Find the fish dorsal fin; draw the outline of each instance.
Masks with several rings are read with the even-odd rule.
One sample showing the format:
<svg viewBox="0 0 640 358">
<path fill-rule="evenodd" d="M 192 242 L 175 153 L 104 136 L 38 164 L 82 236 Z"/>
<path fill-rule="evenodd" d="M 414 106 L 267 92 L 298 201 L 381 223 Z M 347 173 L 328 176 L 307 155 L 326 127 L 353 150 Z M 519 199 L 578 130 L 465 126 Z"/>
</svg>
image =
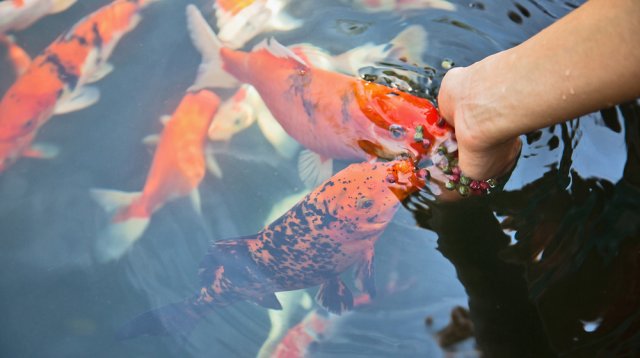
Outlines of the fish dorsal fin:
<svg viewBox="0 0 640 358">
<path fill-rule="evenodd" d="M 274 56 L 280 58 L 289 58 L 293 60 L 306 67 L 309 67 L 307 63 L 290 49 L 283 45 L 273 38 L 268 38 L 270 39 L 265 39 L 256 45 L 253 49 L 253 51 L 265 50 Z"/>
<path fill-rule="evenodd" d="M 252 301 L 261 306 L 270 309 L 278 310 L 282 310 L 282 306 L 275 294 L 271 293 L 261 297 L 253 299 Z"/>
</svg>

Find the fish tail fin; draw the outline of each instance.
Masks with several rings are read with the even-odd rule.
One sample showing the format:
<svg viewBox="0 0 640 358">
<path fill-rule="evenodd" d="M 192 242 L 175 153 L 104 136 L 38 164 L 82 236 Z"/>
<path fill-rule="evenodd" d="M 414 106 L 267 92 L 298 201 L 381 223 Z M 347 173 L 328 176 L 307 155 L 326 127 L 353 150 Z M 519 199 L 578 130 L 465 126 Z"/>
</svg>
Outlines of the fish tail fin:
<svg viewBox="0 0 640 358">
<path fill-rule="evenodd" d="M 392 47 L 389 55 L 398 58 L 404 58 L 411 64 L 418 64 L 422 63 L 422 58 L 428 45 L 428 36 L 426 30 L 421 25 L 411 25 L 398 34 L 391 42 Z"/>
<path fill-rule="evenodd" d="M 189 90 L 196 90 L 209 87 L 218 88 L 226 88 L 238 86 L 238 81 L 230 74 L 223 69 L 223 62 L 219 52 L 223 47 L 222 43 L 204 18 L 202 14 L 195 5 L 191 4 L 186 7 L 187 24 L 188 30 L 194 46 L 202 56 L 202 62 L 199 67 L 197 77 L 194 83 Z"/>
<path fill-rule="evenodd" d="M 53 14 L 62 12 L 66 10 L 70 7 L 75 4 L 77 0 L 55 0 L 51 3 L 53 3 L 53 5 L 50 11 L 50 14 Z"/>
<path fill-rule="evenodd" d="M 141 193 L 128 193 L 110 190 L 92 189 L 91 195 L 107 212 L 113 215 L 111 222 L 104 231 L 99 234 L 96 244 L 95 251 L 97 259 L 101 262 L 106 262 L 118 259 L 124 255 L 130 248 L 142 235 L 148 226 L 150 220 L 150 216 L 144 209 L 139 209 L 140 205 L 136 204 L 135 200 L 140 197 Z"/>
<path fill-rule="evenodd" d="M 121 327 L 116 334 L 117 339 L 124 340 L 135 338 L 141 336 L 165 336 L 169 335 L 185 337 L 190 334 L 204 316 L 211 309 L 207 306 L 197 306 L 188 300 L 171 304 L 152 310 L 143 313 L 135 317 Z"/>
</svg>

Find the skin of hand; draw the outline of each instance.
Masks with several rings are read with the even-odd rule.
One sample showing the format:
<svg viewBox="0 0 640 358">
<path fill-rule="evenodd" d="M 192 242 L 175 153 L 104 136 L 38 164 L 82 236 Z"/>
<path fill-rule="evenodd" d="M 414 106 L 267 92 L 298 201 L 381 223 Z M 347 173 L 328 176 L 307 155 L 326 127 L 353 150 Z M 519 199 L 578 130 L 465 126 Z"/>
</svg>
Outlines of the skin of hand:
<svg viewBox="0 0 640 358">
<path fill-rule="evenodd" d="M 459 164 L 464 175 L 481 180 L 504 174 L 513 166 L 520 150 L 519 135 L 620 103 L 640 97 L 640 0 L 591 0 L 518 46 L 498 53 L 466 67 L 451 69 L 443 79 L 438 98 L 440 113 L 455 128 L 459 151 Z"/>
</svg>

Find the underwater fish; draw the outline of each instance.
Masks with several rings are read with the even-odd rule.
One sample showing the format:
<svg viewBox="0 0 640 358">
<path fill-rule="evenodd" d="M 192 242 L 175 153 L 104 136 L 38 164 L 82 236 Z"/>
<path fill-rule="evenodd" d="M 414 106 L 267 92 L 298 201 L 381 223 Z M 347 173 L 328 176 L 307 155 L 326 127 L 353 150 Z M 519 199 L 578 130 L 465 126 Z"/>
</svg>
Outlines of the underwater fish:
<svg viewBox="0 0 640 358">
<path fill-rule="evenodd" d="M 338 173 L 313 191 L 281 217 L 254 235 L 214 242 L 200 265 L 199 274 L 201 286 L 196 295 L 183 301 L 141 314 L 123 327 L 117 335 L 123 339 L 144 335 L 184 334 L 190 332 L 202 317 L 215 308 L 227 306 L 239 301 L 253 301 L 267 308 L 280 309 L 281 305 L 274 294 L 275 292 L 296 290 L 321 285 L 316 297 L 319 304 L 331 312 L 338 314 L 353 307 L 353 294 L 339 276 L 354 266 L 356 287 L 374 297 L 376 292 L 374 277 L 374 244 L 382 234 L 399 207 L 401 201 L 424 185 L 424 181 L 416 174 L 414 164 L 409 160 L 398 160 L 389 162 L 353 164 Z"/>
<path fill-rule="evenodd" d="M 317 310 L 313 310 L 306 315 L 301 322 L 289 329 L 268 357 L 275 358 L 295 358 L 308 356 L 311 352 L 309 351 L 313 344 L 329 338 L 332 332 L 339 323 L 339 321 L 344 319 L 345 315 L 339 316 L 331 316 Z M 362 294 L 354 298 L 354 307 L 366 306 L 371 300 L 368 294 Z"/>
<path fill-rule="evenodd" d="M 249 85 L 242 85 L 233 96 L 226 101 L 222 103 L 219 110 L 216 114 L 209 130 L 209 139 L 213 141 L 224 141 L 228 142 L 234 135 L 257 123 L 261 131 L 265 137 L 276 150 L 281 155 L 285 158 L 290 159 L 298 152 L 299 146 L 297 142 L 287 134 L 270 112 L 255 89 Z"/>
<path fill-rule="evenodd" d="M 371 66 L 383 61 L 400 60 L 412 64 L 421 64 L 423 55 L 426 51 L 428 43 L 427 34 L 423 26 L 417 25 L 411 25 L 402 31 L 388 43 L 382 44 L 367 43 L 340 54 L 336 55 L 332 55 L 325 50 L 310 44 L 305 43 L 292 45 L 288 47 L 306 62 L 311 64 L 312 66 L 330 71 L 335 71 L 350 75 L 358 76 L 360 67 Z"/>
<path fill-rule="evenodd" d="M 452 128 L 446 124 L 430 101 L 398 90 L 354 77 L 313 67 L 293 52 L 273 39 L 264 41 L 257 45 L 251 53 L 224 48 L 195 5 L 188 5 L 187 12 L 189 30 L 195 46 L 203 56 L 199 79 L 193 88 L 222 87 L 236 86 L 237 81 L 251 84 L 258 92 L 271 112 L 287 133 L 309 150 L 302 153 L 299 159 L 300 176 L 307 185 L 314 186 L 332 173 L 331 159 L 367 160 L 377 157 L 391 159 L 407 153 L 417 159 L 434 154 L 441 143 L 452 149 L 455 145 Z"/>
<path fill-rule="evenodd" d="M 107 62 L 116 45 L 123 36 L 135 28 L 140 20 L 140 10 L 148 4 L 157 0 L 117 0 L 97 10 L 80 21 L 46 48 L 43 53 L 34 59 L 24 74 L 15 81 L 5 94 L 0 102 L 0 140 L 10 140 L 27 135 L 41 127 L 51 116 L 83 109 L 97 102 L 99 98 L 99 92 L 96 88 L 85 86 L 101 79 L 112 71 L 113 66 Z"/>
<path fill-rule="evenodd" d="M 11 166 L 20 158 L 49 159 L 55 158 L 59 154 L 59 149 L 53 145 L 42 143 L 33 143 L 36 133 L 35 131 L 25 136 L 13 140 L 5 141 L 0 141 L 0 174 L 7 170 Z"/>
<path fill-rule="evenodd" d="M 288 0 L 216 0 L 214 6 L 219 36 L 220 40 L 227 46 L 235 49 L 243 47 L 246 43 L 262 32 L 273 31 L 289 31 L 301 26 L 302 22 L 287 15 L 283 10 L 289 2 Z"/>
<path fill-rule="evenodd" d="M 157 147 L 142 193 L 128 193 L 105 190 L 93 190 L 92 195 L 107 211 L 113 214 L 110 225 L 98 238 L 96 254 L 99 260 L 107 261 L 119 258 L 129 249 L 144 232 L 153 213 L 172 200 L 190 195 L 196 211 L 200 213 L 200 199 L 197 188 L 205 175 L 205 161 L 204 152 L 207 130 L 220 101 L 217 95 L 207 89 L 192 93 L 187 92 L 172 117 L 166 121 L 165 127 L 158 141 Z"/>
<path fill-rule="evenodd" d="M 414 10 L 427 9 L 434 9 L 450 11 L 456 11 L 456 5 L 449 1 L 445 0 L 343 0 L 343 2 L 350 4 L 356 7 L 369 12 L 392 11 Z"/>
<path fill-rule="evenodd" d="M 10 0 L 0 2 L 0 33 L 4 33 L 8 31 L 25 29 L 44 16 L 57 13 L 64 11 L 74 4 L 78 0 Z"/>
<path fill-rule="evenodd" d="M 14 38 L 8 35 L 0 34 L 0 44 L 6 48 L 6 58 L 12 67 L 17 78 L 24 73 L 31 63 L 31 58 L 27 52 L 22 48 L 16 44 Z"/>
</svg>

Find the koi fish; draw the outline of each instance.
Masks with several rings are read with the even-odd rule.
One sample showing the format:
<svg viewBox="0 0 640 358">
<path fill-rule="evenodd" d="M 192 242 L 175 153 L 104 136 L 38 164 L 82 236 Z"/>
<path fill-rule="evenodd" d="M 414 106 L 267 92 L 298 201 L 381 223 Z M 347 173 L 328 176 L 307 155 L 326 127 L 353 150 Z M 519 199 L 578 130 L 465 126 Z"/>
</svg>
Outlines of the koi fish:
<svg viewBox="0 0 640 358">
<path fill-rule="evenodd" d="M 287 15 L 283 10 L 290 1 L 284 0 L 216 0 L 214 6 L 218 30 L 220 31 L 219 38 L 225 45 L 231 48 L 241 48 L 249 41 L 262 32 L 271 31 L 289 31 L 301 26 L 302 22 Z"/>
<path fill-rule="evenodd" d="M 282 307 L 274 293 L 301 289 L 321 285 L 316 297 L 319 304 L 334 313 L 340 313 L 353 307 L 353 294 L 339 276 L 355 265 L 356 287 L 374 297 L 376 292 L 374 277 L 374 244 L 381 235 L 399 207 L 400 201 L 424 185 L 424 181 L 415 172 L 415 168 L 411 160 L 397 160 L 393 162 L 352 164 L 322 184 L 282 216 L 254 235 L 214 242 L 200 266 L 199 273 L 201 287 L 194 296 L 183 301 L 141 314 L 125 325 L 117 335 L 124 340 L 141 335 L 159 335 L 190 332 L 210 310 L 246 300 L 255 302 L 267 308 L 278 309 Z"/>
<path fill-rule="evenodd" d="M 265 137 L 284 158 L 290 159 L 297 153 L 299 146 L 296 141 L 291 138 L 273 116 L 256 90 L 251 86 L 245 84 L 228 100 L 223 103 L 218 111 L 210 129 L 209 138 L 214 141 L 228 141 L 235 135 L 257 122 L 258 126 Z M 362 67 L 386 60 L 403 58 L 410 63 L 420 63 L 427 43 L 427 35 L 423 27 L 417 25 L 413 25 L 404 30 L 388 44 L 376 45 L 369 43 L 336 56 L 331 55 L 325 51 L 309 44 L 299 44 L 291 46 L 292 51 L 311 63 L 316 67 L 358 76 L 358 69 Z"/>
<path fill-rule="evenodd" d="M 12 36 L 4 35 L 0 33 L 0 42 L 6 49 L 6 57 L 8 61 L 11 65 L 13 69 L 16 76 L 17 77 L 21 76 L 31 64 L 31 58 L 25 50 L 16 44 Z"/>
<path fill-rule="evenodd" d="M 2 173 L 15 163 L 19 158 L 50 159 L 55 158 L 59 153 L 59 149 L 53 145 L 42 143 L 33 143 L 36 133 L 37 132 L 32 132 L 32 133 L 14 140 L 6 141 L 0 141 L 0 173 Z"/>
<path fill-rule="evenodd" d="M 312 187 L 332 173 L 332 159 L 357 160 L 368 160 L 376 157 L 391 159 L 407 153 L 418 159 L 436 154 L 436 149 L 442 144 L 454 148 L 453 129 L 444 122 L 430 101 L 395 89 L 350 76 L 317 68 L 309 64 L 289 49 L 274 40 L 260 42 L 251 53 L 224 48 L 196 7 L 189 4 L 187 11 L 189 30 L 195 46 L 203 55 L 203 63 L 200 68 L 200 80 L 194 84 L 194 88 L 234 86 L 237 81 L 251 84 L 258 92 L 271 112 L 288 134 L 309 150 L 302 153 L 299 159 L 299 173 L 305 184 Z"/>
<path fill-rule="evenodd" d="M 222 104 L 214 119 L 209 130 L 209 139 L 213 141 L 228 141 L 236 134 L 257 123 L 262 133 L 280 155 L 288 159 L 292 158 L 296 153 L 299 147 L 298 143 L 287 134 L 270 112 L 255 89 L 249 85 L 243 85 L 238 90 L 231 98 Z"/>
<path fill-rule="evenodd" d="M 344 315 L 340 316 L 328 316 L 316 310 L 308 313 L 302 321 L 288 330 L 282 339 L 269 356 L 273 358 L 291 358 L 306 357 L 311 353 L 309 349 L 313 344 L 319 342 L 323 339 L 327 339 L 333 332 L 338 324 L 338 319 L 344 319 Z M 364 306 L 371 302 L 370 297 L 366 294 L 362 294 L 354 299 L 354 307 Z"/>
<path fill-rule="evenodd" d="M 99 98 L 99 92 L 96 88 L 84 86 L 102 79 L 112 71 L 113 66 L 107 62 L 116 45 L 124 35 L 134 29 L 140 20 L 140 10 L 150 3 L 158 0 L 116 0 L 90 14 L 46 48 L 43 53 L 34 59 L 28 69 L 8 90 L 0 102 L 0 140 L 6 141 L 16 139 L 40 128 L 51 116 L 83 109 L 97 102 Z"/>
<path fill-rule="evenodd" d="M 192 93 L 188 92 L 184 97 L 173 115 L 166 123 L 158 144 L 144 188 L 141 193 L 128 193 L 106 190 L 93 190 L 92 195 L 107 211 L 113 214 L 110 225 L 98 238 L 97 249 L 98 260 L 105 261 L 119 258 L 142 236 L 154 212 L 173 200 L 190 195 L 196 212 L 200 213 L 200 198 L 197 189 L 205 174 L 205 164 L 204 149 L 207 130 L 220 101 L 217 95 L 207 89 Z"/>
<path fill-rule="evenodd" d="M 424 28 L 419 25 L 411 25 L 402 31 L 387 44 L 378 44 L 368 43 L 345 52 L 334 56 L 328 53 L 328 52 L 313 45 L 304 43 L 288 46 L 292 51 L 314 67 L 320 68 L 330 71 L 335 71 L 350 75 L 358 76 L 360 68 L 373 65 L 383 61 L 396 60 L 402 59 L 405 62 L 418 64 L 422 63 L 422 57 L 425 52 L 428 43 L 427 34 Z"/>
<path fill-rule="evenodd" d="M 22 30 L 28 27 L 44 16 L 57 13 L 64 11 L 74 4 L 78 0 L 10 0 L 0 2 L 0 33 L 4 33 L 8 31 L 17 30 Z"/>
<path fill-rule="evenodd" d="M 394 11 L 418 10 L 423 9 L 435 9 L 449 11 L 456 11 L 456 5 L 446 0 L 344 0 L 344 2 L 348 3 L 360 9 L 370 12 Z"/>
</svg>

